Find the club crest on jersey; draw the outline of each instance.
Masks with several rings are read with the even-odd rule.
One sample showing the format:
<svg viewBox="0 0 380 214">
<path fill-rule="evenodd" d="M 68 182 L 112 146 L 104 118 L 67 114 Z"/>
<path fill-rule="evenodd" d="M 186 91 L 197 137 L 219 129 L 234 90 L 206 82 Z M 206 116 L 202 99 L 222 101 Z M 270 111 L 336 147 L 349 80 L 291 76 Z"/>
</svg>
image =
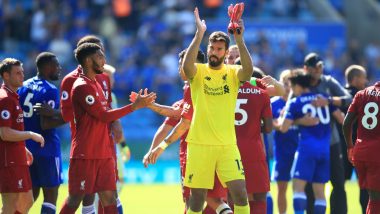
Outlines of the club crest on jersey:
<svg viewBox="0 0 380 214">
<path fill-rule="evenodd" d="M 3 110 L 1 113 L 2 120 L 3 119 L 5 119 L 6 120 L 10 118 L 10 112 L 7 110 Z"/>
<path fill-rule="evenodd" d="M 63 91 L 61 97 L 62 100 L 67 100 L 69 96 L 67 91 Z"/>
<path fill-rule="evenodd" d="M 94 104 L 95 100 L 95 98 L 91 95 L 87 95 L 89 96 L 86 96 L 85 100 L 87 104 L 92 105 Z"/>
</svg>

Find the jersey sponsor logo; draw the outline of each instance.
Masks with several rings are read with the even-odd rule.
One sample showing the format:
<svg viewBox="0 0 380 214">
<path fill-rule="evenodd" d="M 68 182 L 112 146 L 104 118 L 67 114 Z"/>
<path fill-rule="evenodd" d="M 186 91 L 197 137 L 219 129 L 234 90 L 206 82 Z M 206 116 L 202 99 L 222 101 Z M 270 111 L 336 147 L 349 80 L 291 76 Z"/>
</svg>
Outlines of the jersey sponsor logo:
<svg viewBox="0 0 380 214">
<path fill-rule="evenodd" d="M 1 113 L 1 115 L 2 119 L 6 120 L 10 118 L 10 116 L 11 116 L 9 111 L 7 110 L 3 110 Z"/>
<path fill-rule="evenodd" d="M 63 91 L 61 97 L 62 100 L 67 100 L 69 97 L 69 95 L 67 91 Z"/>
<path fill-rule="evenodd" d="M 85 100 L 87 104 L 92 105 L 94 104 L 95 100 L 95 98 L 91 95 L 87 95 L 89 96 L 86 96 Z"/>
</svg>

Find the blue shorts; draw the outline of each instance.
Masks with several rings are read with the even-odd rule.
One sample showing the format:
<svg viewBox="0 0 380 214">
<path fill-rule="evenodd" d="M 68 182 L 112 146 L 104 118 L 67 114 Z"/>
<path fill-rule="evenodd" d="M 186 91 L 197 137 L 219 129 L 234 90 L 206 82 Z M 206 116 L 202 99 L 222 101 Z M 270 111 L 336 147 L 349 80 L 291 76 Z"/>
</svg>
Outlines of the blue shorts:
<svg viewBox="0 0 380 214">
<path fill-rule="evenodd" d="M 272 177 L 271 179 L 274 181 L 290 181 L 291 177 L 291 170 L 293 163 L 294 157 L 294 153 L 280 154 L 282 153 L 276 152 L 273 170 Z"/>
<path fill-rule="evenodd" d="M 301 152 L 297 151 L 295 155 L 294 164 L 292 168 L 292 177 L 314 183 L 327 183 L 330 178 L 330 160 L 329 153 L 320 153 L 316 152 L 312 153 L 306 152 Z"/>
<path fill-rule="evenodd" d="M 63 183 L 62 162 L 61 157 L 50 157 L 38 156 L 34 156 L 33 164 L 29 167 L 33 187 L 54 187 L 58 186 Z"/>
</svg>

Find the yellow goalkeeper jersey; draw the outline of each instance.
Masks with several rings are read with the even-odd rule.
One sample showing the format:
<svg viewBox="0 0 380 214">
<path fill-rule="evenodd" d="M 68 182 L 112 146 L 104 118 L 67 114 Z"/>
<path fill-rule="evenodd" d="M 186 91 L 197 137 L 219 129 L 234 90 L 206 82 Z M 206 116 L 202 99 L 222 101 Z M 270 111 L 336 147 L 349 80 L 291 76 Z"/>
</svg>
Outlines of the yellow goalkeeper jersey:
<svg viewBox="0 0 380 214">
<path fill-rule="evenodd" d="M 239 65 L 228 65 L 224 64 L 220 70 L 211 69 L 207 64 L 196 64 L 197 70 L 196 74 L 190 82 L 191 95 L 194 112 L 189 132 L 186 141 L 190 143 L 208 145 L 223 145 L 236 144 L 236 139 L 234 123 L 235 117 L 235 109 L 238 91 L 240 84 L 239 80 L 237 76 L 237 71 L 242 67 Z"/>
</svg>

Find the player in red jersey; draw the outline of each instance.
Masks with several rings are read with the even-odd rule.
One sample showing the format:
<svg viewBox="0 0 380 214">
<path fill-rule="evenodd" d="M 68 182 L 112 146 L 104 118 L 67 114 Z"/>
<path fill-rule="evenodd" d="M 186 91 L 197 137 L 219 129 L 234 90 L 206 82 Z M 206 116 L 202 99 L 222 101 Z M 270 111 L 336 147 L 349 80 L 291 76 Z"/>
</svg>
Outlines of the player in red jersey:
<svg viewBox="0 0 380 214">
<path fill-rule="evenodd" d="M 27 213 L 33 204 L 32 184 L 28 166 L 33 160 L 32 154 L 25 148 L 25 140 L 31 139 L 39 143 L 44 147 L 44 138 L 39 134 L 29 131 L 24 131 L 23 111 L 19 103 L 19 97 L 16 90 L 23 85 L 24 75 L 21 61 L 11 58 L 5 58 L 0 65 L 0 75 L 4 82 L 0 89 L 0 190 L 3 208 L 2 206 L 0 213 Z"/>
<path fill-rule="evenodd" d="M 354 99 L 349 108 L 343 124 L 343 131 L 346 142 L 348 157 L 356 169 L 359 179 L 359 184 L 361 189 L 367 189 L 369 196 L 369 200 L 367 208 L 367 214 L 376 214 L 380 213 L 380 160 L 378 152 L 380 151 L 380 138 L 379 134 L 380 130 L 380 126 L 378 123 L 380 120 L 379 112 L 380 98 L 380 82 L 376 82 L 373 86 L 368 87 L 360 91 L 355 95 Z M 352 138 L 352 125 L 357 120 L 358 122 L 357 137 L 355 145 L 353 145 Z"/>
<path fill-rule="evenodd" d="M 235 126 L 238 146 L 241 156 L 241 160 L 235 160 L 240 163 L 244 169 L 247 190 L 250 208 L 250 213 L 266 213 L 266 196 L 270 189 L 269 181 L 269 173 L 266 160 L 265 148 L 261 136 L 261 131 L 269 134 L 272 130 L 272 115 L 269 96 L 264 90 L 256 86 L 251 85 L 249 82 L 245 82 L 240 88 L 239 90 L 235 113 Z M 263 125 L 261 128 L 261 121 L 263 121 Z"/>
<path fill-rule="evenodd" d="M 71 157 L 69 171 L 69 195 L 60 213 L 74 213 L 82 200 L 85 194 L 91 194 L 97 192 L 104 207 L 104 213 L 117 213 L 115 193 L 116 187 L 115 162 L 112 156 L 112 150 L 110 146 L 110 142 L 108 126 L 109 122 L 113 121 L 133 111 L 146 106 L 153 102 L 156 96 L 154 93 L 147 94 L 146 89 L 143 96 L 141 89 L 134 103 L 117 109 L 109 110 L 108 105 L 100 85 L 95 78 L 96 75 L 103 72 L 103 67 L 105 63 L 105 57 L 99 45 L 91 43 L 84 43 L 77 48 L 75 54 L 76 59 L 82 67 L 83 72 L 74 83 L 71 93 L 74 113 L 75 130 L 71 150 Z"/>
<path fill-rule="evenodd" d="M 70 94 L 73 84 L 78 77 L 82 70 L 81 66 L 78 66 L 75 70 L 66 75 L 63 79 L 61 85 L 61 109 L 62 117 L 65 122 L 70 122 L 71 132 L 73 137 L 75 132 L 73 110 Z M 107 99 L 108 105 L 110 108 L 112 100 L 110 78 L 106 73 L 96 74 L 96 79 L 100 84 L 103 90 L 104 95 Z M 110 134 L 109 136 L 112 140 L 110 145 L 113 149 L 113 155 L 116 161 L 116 153 L 114 149 L 114 141 L 119 143 L 123 135 L 123 133 L 120 122 L 121 121 L 117 120 L 110 124 L 112 135 Z M 87 214 L 95 212 L 94 201 L 95 196 L 93 195 L 86 195 L 83 200 L 82 213 Z M 103 44 L 99 38 L 93 35 L 88 35 L 81 38 L 77 43 L 77 47 L 84 43 L 94 43 L 100 46 L 104 52 Z M 118 204 L 118 209 L 122 210 L 122 207 L 119 198 L 117 198 Z"/>
<path fill-rule="evenodd" d="M 167 118 L 157 131 L 152 143 L 151 148 L 145 156 L 143 162 L 146 168 L 150 164 L 154 164 L 157 160 L 157 159 L 163 151 L 163 149 L 157 146 L 162 142 L 174 142 L 180 138 L 180 152 L 179 150 L 180 157 L 181 181 L 183 182 L 186 166 L 187 142 L 185 141 L 192 117 L 192 106 L 190 90 L 188 83 L 186 82 L 186 78 L 181 68 L 183 58 L 186 52 L 186 49 L 179 54 L 179 73 L 181 77 L 185 82 L 184 89 L 184 98 L 173 104 L 171 112 L 165 107 L 151 109 L 160 114 L 165 113 L 173 116 Z M 207 205 L 203 213 L 205 214 L 220 213 L 224 212 L 224 214 L 232 213 L 231 209 L 223 202 L 222 198 L 226 198 L 226 190 L 222 185 L 216 175 L 214 189 L 208 192 Z M 186 205 L 185 210 L 185 214 L 188 207 L 188 202 L 190 194 L 190 189 L 182 184 L 182 189 L 183 199 Z M 197 58 L 198 62 L 204 62 L 204 54 L 199 50 Z M 169 132 L 173 129 L 172 133 L 168 136 Z"/>
</svg>

